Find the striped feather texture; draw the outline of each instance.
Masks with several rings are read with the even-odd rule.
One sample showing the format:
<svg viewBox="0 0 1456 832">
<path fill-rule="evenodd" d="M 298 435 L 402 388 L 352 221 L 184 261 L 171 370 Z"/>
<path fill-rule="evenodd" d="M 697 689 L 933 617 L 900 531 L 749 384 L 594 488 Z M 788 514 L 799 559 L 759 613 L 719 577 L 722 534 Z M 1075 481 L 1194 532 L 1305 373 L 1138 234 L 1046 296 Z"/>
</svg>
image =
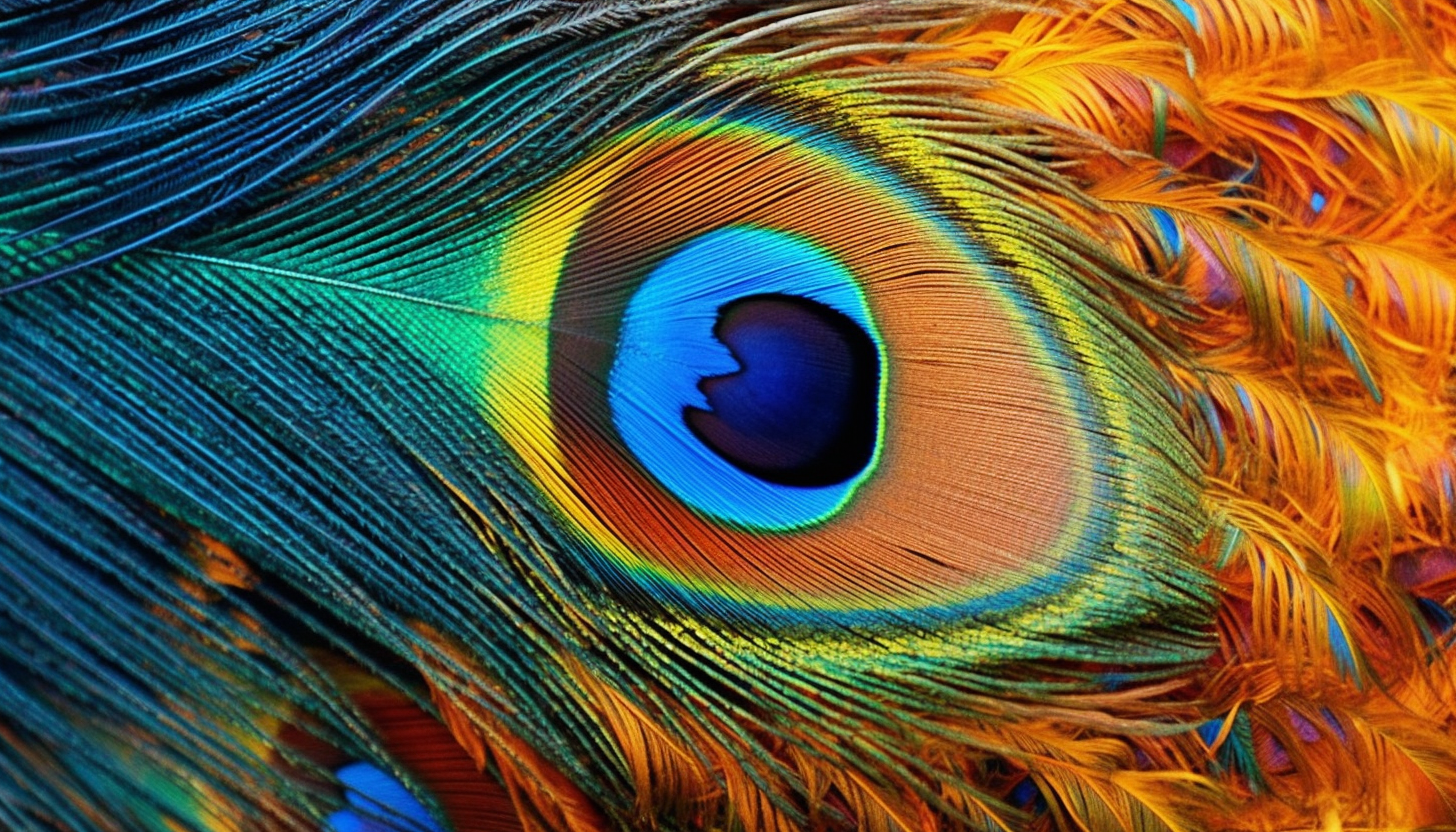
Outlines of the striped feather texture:
<svg viewBox="0 0 1456 832">
<path fill-rule="evenodd" d="M 1449 0 L 718 1 L 20 2 L 0 16 L 0 828 L 89 832 L 614 830 L 1116 830 L 1437 829 L 1456 825 L 1452 363 L 1456 345 L 1456 11 Z"/>
</svg>

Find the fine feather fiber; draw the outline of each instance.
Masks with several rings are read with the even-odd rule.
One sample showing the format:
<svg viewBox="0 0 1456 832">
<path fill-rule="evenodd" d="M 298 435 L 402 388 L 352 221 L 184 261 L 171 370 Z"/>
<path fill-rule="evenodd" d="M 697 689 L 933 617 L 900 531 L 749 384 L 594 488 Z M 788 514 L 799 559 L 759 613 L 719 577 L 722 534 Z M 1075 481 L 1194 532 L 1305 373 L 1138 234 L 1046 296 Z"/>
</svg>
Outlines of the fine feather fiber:
<svg viewBox="0 0 1456 832">
<path fill-rule="evenodd" d="M 1456 351 L 1456 7 L 1448 0 L 813 0 L 809 2 L 476 0 L 0 2 L 0 829 L 22 832 L 442 832 L 658 830 L 1408 830 L 1456 828 L 1456 429 L 1450 380 Z"/>
</svg>

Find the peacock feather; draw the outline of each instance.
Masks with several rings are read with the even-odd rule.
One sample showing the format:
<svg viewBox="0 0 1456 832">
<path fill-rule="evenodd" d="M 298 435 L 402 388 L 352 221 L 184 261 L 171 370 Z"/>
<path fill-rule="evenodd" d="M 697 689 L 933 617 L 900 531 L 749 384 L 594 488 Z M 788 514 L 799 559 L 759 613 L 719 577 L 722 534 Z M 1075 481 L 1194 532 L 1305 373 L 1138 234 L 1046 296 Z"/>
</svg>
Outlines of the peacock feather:
<svg viewBox="0 0 1456 832">
<path fill-rule="evenodd" d="M 357 0 L 8 0 L 0 28 L 0 828 L 29 832 L 445 832 L 659 830 L 1405 830 L 1456 826 L 1456 19 L 1452 0 L 806 0 Z"/>
</svg>

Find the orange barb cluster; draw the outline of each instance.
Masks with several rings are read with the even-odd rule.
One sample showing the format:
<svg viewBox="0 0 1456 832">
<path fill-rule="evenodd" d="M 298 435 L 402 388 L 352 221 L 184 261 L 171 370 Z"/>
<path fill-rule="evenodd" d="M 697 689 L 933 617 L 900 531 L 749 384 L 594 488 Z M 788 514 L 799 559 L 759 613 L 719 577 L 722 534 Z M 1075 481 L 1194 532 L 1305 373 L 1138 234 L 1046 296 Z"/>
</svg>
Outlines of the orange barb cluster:
<svg viewBox="0 0 1456 832">
<path fill-rule="evenodd" d="M 1085 234 L 1110 246 L 1131 272 L 1152 273 L 1187 296 L 1186 316 L 1139 310 L 1175 358 L 1166 369 L 1186 396 L 1186 416 L 1206 452 L 1207 499 L 1224 528 L 1207 550 L 1221 590 L 1219 655 L 1189 687 L 1208 723 L 1204 733 L 1214 777 L 1236 798 L 1237 813 L 1217 818 L 1217 828 L 1403 828 L 1447 822 L 1456 816 L 1456 675 L 1449 657 L 1456 435 L 1451 382 L 1456 340 L 1456 10 L 1445 2 L 1242 2 L 1118 2 L 1046 4 L 1033 12 L 990 15 L 975 24 L 905 34 L 908 49 L 887 65 L 933 66 L 967 78 L 961 95 L 1025 114 L 1033 133 L 1086 140 L 1056 161 L 1091 201 L 1050 195 Z"/>
</svg>

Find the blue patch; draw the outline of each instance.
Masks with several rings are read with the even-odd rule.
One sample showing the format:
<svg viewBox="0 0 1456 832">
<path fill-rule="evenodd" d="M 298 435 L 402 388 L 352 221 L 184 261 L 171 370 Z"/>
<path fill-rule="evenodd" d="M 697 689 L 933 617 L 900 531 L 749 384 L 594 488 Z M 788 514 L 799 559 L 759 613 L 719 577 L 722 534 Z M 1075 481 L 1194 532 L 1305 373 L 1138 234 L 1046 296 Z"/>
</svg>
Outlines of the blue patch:
<svg viewBox="0 0 1456 832">
<path fill-rule="evenodd" d="M 1356 664 L 1352 648 L 1343 630 L 1340 626 L 1332 610 L 1326 609 L 1326 621 L 1328 638 L 1338 666 L 1343 674 L 1352 678 L 1358 689 L 1361 682 L 1356 674 Z"/>
<path fill-rule="evenodd" d="M 1449 631 L 1456 624 L 1456 620 L 1446 608 L 1432 599 L 1424 598 L 1417 598 L 1416 602 L 1420 610 L 1431 624 L 1440 634 Z"/>
<path fill-rule="evenodd" d="M 1204 723 L 1197 729 L 1200 737 L 1206 746 L 1212 748 L 1223 729 L 1224 721 L 1222 718 L 1216 718 Z"/>
<path fill-rule="evenodd" d="M 1196 10 L 1188 0 L 1172 0 L 1173 4 L 1182 15 L 1194 26 L 1196 31 L 1201 31 L 1201 25 Z"/>
<path fill-rule="evenodd" d="M 1327 203 L 1327 198 L 1320 191 L 1314 191 L 1310 199 L 1310 205 L 1314 212 L 1318 214 L 1323 211 Z"/>
<path fill-rule="evenodd" d="M 358 762 L 344 766 L 337 773 L 337 778 L 346 789 L 345 798 L 350 808 L 333 813 L 326 819 L 325 832 L 447 832 L 430 815 L 423 805 L 410 793 L 399 779 L 370 763 Z"/>
<path fill-rule="evenodd" d="M 867 302 L 850 271 L 825 250 L 801 236 L 775 230 L 740 226 L 715 230 L 695 238 L 658 264 L 635 292 L 625 310 L 608 386 L 612 421 L 623 442 L 651 476 L 686 504 L 716 519 L 758 530 L 786 530 L 810 525 L 834 515 L 874 469 L 885 380 L 880 370 L 873 403 L 874 445 L 869 461 L 845 480 L 827 484 L 787 485 L 757 476 L 734 463 L 695 431 L 683 414 L 714 409 L 703 382 L 747 373 L 717 329 L 724 307 L 754 296 L 786 296 L 815 302 L 857 326 L 872 345 L 881 368 L 885 364 Z M 795 340 L 761 335 L 734 345 L 763 357 L 797 346 Z M 775 404 L 794 403 L 797 394 L 775 394 Z M 756 424 L 749 416 L 733 416 L 746 431 Z"/>
<path fill-rule="evenodd" d="M 1329 708 L 1320 708 L 1321 717 L 1336 735 L 1341 742 L 1348 742 L 1348 735 L 1339 720 Z"/>
<path fill-rule="evenodd" d="M 1035 815 L 1043 814 L 1047 809 L 1047 804 L 1044 796 L 1031 777 L 1027 776 L 1018 781 L 1007 796 L 1008 802 Z"/>
<path fill-rule="evenodd" d="M 1415 603 L 1422 616 L 1422 628 L 1423 636 L 1429 644 L 1439 644 L 1443 637 L 1456 626 L 1456 618 L 1441 604 L 1431 599 L 1420 597 L 1416 597 Z"/>
<path fill-rule="evenodd" d="M 1183 251 L 1183 241 L 1180 229 L 1170 213 L 1164 209 L 1158 208 L 1152 208 L 1151 213 L 1163 238 L 1167 241 L 1168 250 L 1171 255 L 1176 257 Z"/>
<path fill-rule="evenodd" d="M 1222 732 L 1223 741 L 1216 751 L 1213 767 L 1215 771 L 1227 771 L 1239 773 L 1245 778 L 1251 790 L 1259 794 L 1266 786 L 1254 748 L 1253 727 L 1247 713 L 1239 712 L 1233 719 L 1233 724 L 1229 726 L 1224 718 L 1215 718 L 1201 725 L 1197 730 L 1204 743 L 1211 749 Z"/>
</svg>

